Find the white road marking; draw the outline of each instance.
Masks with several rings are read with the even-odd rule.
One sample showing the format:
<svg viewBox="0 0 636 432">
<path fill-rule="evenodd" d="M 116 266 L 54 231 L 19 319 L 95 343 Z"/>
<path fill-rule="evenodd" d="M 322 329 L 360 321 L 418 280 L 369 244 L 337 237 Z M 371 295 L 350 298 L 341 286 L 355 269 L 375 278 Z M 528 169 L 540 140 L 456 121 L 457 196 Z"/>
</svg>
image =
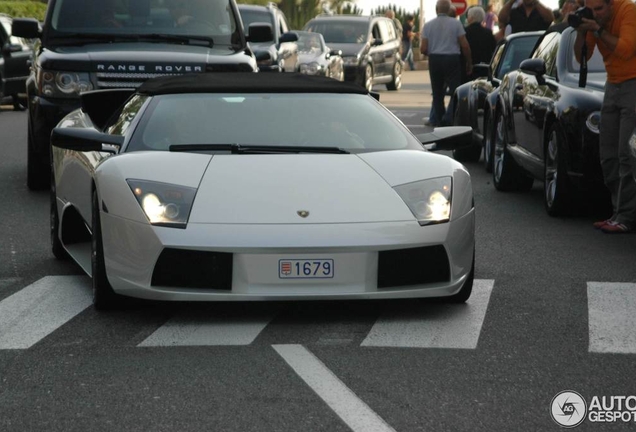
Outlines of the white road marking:
<svg viewBox="0 0 636 432">
<path fill-rule="evenodd" d="M 443 348 L 472 349 L 476 348 L 492 290 L 494 285 L 494 280 L 474 280 L 473 293 L 466 304 L 441 304 L 435 303 L 427 304 L 421 303 L 392 305 L 374 325 L 360 346 L 376 347 Z"/>
<path fill-rule="evenodd" d="M 388 424 L 365 403 L 360 399 L 317 358 L 301 345 L 272 345 L 278 353 L 305 382 L 353 431 L 367 432 L 386 431 L 395 431 L 392 427 Z"/>
<path fill-rule="evenodd" d="M 636 304 L 636 283 L 612 283 L 588 282 L 587 286 L 588 296 L 589 330 L 589 352 L 604 353 L 627 353 L 632 354 L 636 353 Z"/>
<path fill-rule="evenodd" d="M 263 308 L 256 311 L 252 309 L 243 313 L 219 313 L 216 307 L 215 312 L 197 311 L 196 313 L 188 312 L 179 313 L 137 346 L 142 347 L 167 346 L 234 346 L 251 344 L 274 317 L 278 311 L 278 307 Z"/>
<path fill-rule="evenodd" d="M 90 278 L 83 276 L 47 276 L 26 287 L 0 302 L 0 349 L 26 349 L 32 346 L 69 321 L 92 304 L 92 295 L 90 285 Z"/>
</svg>

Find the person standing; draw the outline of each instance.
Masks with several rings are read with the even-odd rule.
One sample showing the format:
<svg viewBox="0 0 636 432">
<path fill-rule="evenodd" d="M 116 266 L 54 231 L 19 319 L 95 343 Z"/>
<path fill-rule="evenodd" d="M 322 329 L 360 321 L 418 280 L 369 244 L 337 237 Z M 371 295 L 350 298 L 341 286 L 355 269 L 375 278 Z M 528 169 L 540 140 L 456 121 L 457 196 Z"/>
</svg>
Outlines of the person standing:
<svg viewBox="0 0 636 432">
<path fill-rule="evenodd" d="M 415 35 L 413 31 L 414 19 L 413 15 L 406 15 L 405 21 L 403 25 L 402 42 L 402 61 L 407 62 L 411 71 L 415 70 L 415 66 L 413 58 L 412 42 Z"/>
<path fill-rule="evenodd" d="M 510 24 L 512 33 L 534 31 L 546 30 L 550 25 L 554 19 L 553 12 L 547 7 L 537 0 L 522 0 L 518 7 L 513 7 L 518 0 L 508 0 L 502 8 L 499 14 L 499 21 L 500 27 L 505 27 Z"/>
<path fill-rule="evenodd" d="M 420 49 L 421 53 L 428 56 L 429 72 L 433 95 L 433 108 L 437 122 L 431 126 L 439 126 L 438 120 L 443 126 L 452 124 L 453 109 L 452 102 L 447 111 L 444 105 L 445 88 L 449 88 L 452 95 L 461 82 L 461 71 L 460 52 L 465 60 L 465 70 L 467 75 L 472 74 L 472 64 L 470 47 L 466 38 L 464 28 L 458 20 L 449 16 L 451 5 L 450 0 L 438 0 L 436 4 L 437 17 L 423 25 Z"/>
<path fill-rule="evenodd" d="M 493 6 L 490 2 L 487 7 L 487 9 L 485 19 L 483 23 L 483 26 L 492 32 L 494 31 L 494 25 L 498 23 L 498 19 L 497 15 L 493 10 Z"/>
<path fill-rule="evenodd" d="M 596 47 L 601 52 L 606 67 L 607 77 L 601 113 L 599 144 L 600 160 L 605 183 L 610 191 L 614 215 L 609 219 L 594 223 L 594 227 L 606 233 L 624 233 L 633 232 L 636 228 L 636 160 L 630 149 L 630 138 L 636 127 L 636 4 L 629 0 L 586 0 L 586 6 L 592 10 L 594 19 L 583 19 L 578 28 L 574 47 L 576 59 L 580 62 L 582 48 L 585 42 L 587 49 L 587 59 L 591 57 Z"/>
<path fill-rule="evenodd" d="M 467 12 L 467 17 L 466 38 L 469 44 L 471 52 L 471 56 L 473 65 L 480 63 L 490 63 L 491 58 L 496 46 L 495 38 L 492 31 L 481 25 L 484 20 L 486 15 L 484 9 L 478 6 L 470 8 Z M 474 74 L 468 76 L 468 80 L 475 80 Z"/>
</svg>

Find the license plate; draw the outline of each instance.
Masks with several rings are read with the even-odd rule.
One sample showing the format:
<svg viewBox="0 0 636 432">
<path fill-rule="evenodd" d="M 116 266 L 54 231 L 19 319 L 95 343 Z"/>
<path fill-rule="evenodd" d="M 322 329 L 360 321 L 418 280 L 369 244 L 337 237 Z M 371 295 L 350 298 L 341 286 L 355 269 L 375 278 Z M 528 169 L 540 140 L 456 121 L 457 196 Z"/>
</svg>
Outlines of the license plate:
<svg viewBox="0 0 636 432">
<path fill-rule="evenodd" d="M 288 259 L 281 259 L 278 266 L 279 276 L 280 279 L 319 279 L 334 278 L 334 259 L 312 259 L 308 260 Z"/>
</svg>

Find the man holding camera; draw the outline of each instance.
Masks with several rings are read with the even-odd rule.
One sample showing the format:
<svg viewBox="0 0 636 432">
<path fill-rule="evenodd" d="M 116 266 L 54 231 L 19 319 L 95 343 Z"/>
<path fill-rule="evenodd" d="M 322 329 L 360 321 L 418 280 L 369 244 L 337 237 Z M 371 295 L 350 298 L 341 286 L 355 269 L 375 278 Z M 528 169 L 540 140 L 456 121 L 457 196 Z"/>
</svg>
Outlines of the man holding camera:
<svg viewBox="0 0 636 432">
<path fill-rule="evenodd" d="M 551 10 L 537 0 L 519 0 L 508 0 L 502 8 L 499 14 L 499 24 L 500 28 L 505 28 L 509 23 L 511 27 L 511 33 L 546 30 L 554 20 L 554 16 Z M 513 7 L 516 3 L 518 7 Z"/>
<path fill-rule="evenodd" d="M 636 5 L 630 0 L 586 0 L 586 7 L 591 10 L 593 19 L 588 19 L 582 14 L 577 30 L 577 35 L 574 48 L 576 58 L 580 63 L 583 44 L 587 44 L 587 58 L 590 58 L 595 48 L 598 48 L 603 57 L 607 73 L 607 79 L 601 113 L 599 147 L 601 164 L 605 183 L 611 194 L 614 215 L 608 220 L 596 222 L 594 226 L 606 233 L 627 233 L 636 230 L 636 161 L 630 151 L 629 140 L 636 127 Z"/>
</svg>

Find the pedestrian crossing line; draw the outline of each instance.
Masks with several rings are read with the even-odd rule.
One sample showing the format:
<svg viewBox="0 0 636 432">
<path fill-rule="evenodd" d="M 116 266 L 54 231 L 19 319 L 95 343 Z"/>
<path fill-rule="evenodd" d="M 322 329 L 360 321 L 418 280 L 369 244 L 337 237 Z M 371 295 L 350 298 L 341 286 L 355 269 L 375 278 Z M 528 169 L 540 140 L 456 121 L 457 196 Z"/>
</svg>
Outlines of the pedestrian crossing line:
<svg viewBox="0 0 636 432">
<path fill-rule="evenodd" d="M 83 276 L 47 276 L 10 296 L 0 302 L 0 349 L 27 349 L 69 321 L 92 304 L 92 296 L 90 278 Z"/>
<path fill-rule="evenodd" d="M 456 304 L 422 303 L 415 308 L 412 304 L 389 306 L 374 325 L 360 346 L 369 347 L 431 348 L 476 349 L 483 322 L 494 284 L 494 280 L 475 280 L 471 297 L 466 304 Z"/>
<path fill-rule="evenodd" d="M 391 426 L 375 412 L 350 389 L 317 358 L 302 345 L 274 345 L 272 346 L 294 371 L 347 425 L 353 432 L 396 432 Z"/>
<path fill-rule="evenodd" d="M 589 352 L 602 353 L 636 354 L 636 302 L 636 283 L 615 283 L 587 282 L 588 297 L 589 329 Z"/>
<path fill-rule="evenodd" d="M 180 312 L 138 345 L 138 347 L 194 346 L 239 346 L 251 344 L 262 331 L 277 314 L 280 308 L 264 306 L 257 311 L 251 309 L 247 312 L 218 313 L 218 307 L 212 311 Z"/>
</svg>

